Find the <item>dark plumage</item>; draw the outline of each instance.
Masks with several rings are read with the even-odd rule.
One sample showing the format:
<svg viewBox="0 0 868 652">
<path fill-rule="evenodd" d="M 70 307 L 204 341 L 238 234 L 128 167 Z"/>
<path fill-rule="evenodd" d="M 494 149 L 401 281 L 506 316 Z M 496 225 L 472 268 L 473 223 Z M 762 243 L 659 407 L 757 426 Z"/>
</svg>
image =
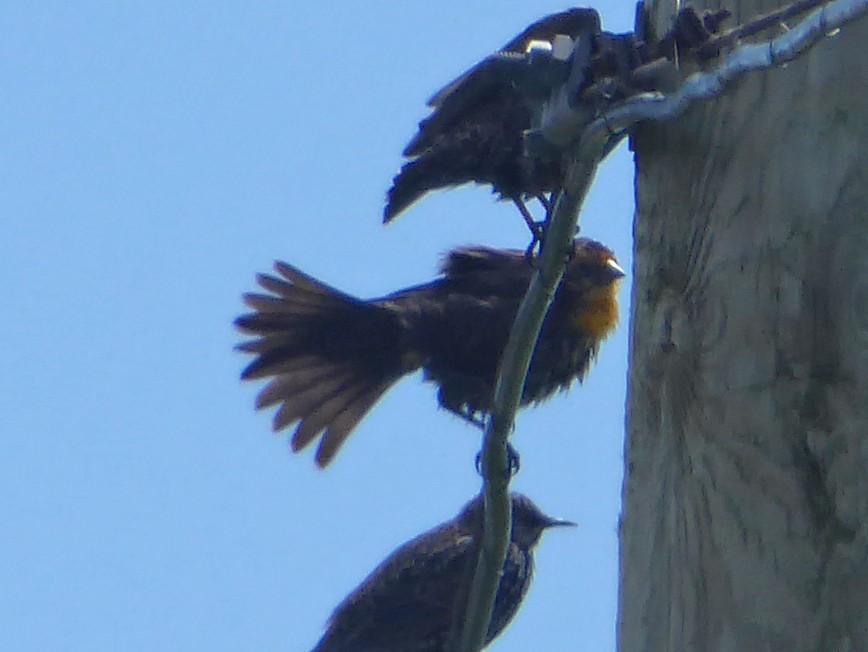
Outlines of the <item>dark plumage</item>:
<svg viewBox="0 0 868 652">
<path fill-rule="evenodd" d="M 492 185 L 501 198 L 514 201 L 528 222 L 531 218 L 522 199 L 528 195 L 544 199 L 544 194 L 559 189 L 563 180 L 564 169 L 560 158 L 545 159 L 529 158 L 524 153 L 523 132 L 531 126 L 532 117 L 541 105 L 539 98 L 530 98 L 520 90 L 517 84 L 484 74 L 484 61 L 457 78 L 432 97 L 428 103 L 433 109 L 432 114 L 420 123 L 418 132 L 402 153 L 411 159 L 403 165 L 387 195 L 383 222 L 388 222 L 430 190 L 473 182 Z M 599 15 L 593 9 L 575 8 L 540 19 L 505 45 L 499 53 L 524 53 L 532 40 L 552 41 L 559 34 L 575 38 L 579 35 L 600 32 Z"/>
<path fill-rule="evenodd" d="M 256 338 L 238 345 L 238 349 L 257 356 L 242 373 L 242 379 L 271 378 L 256 400 L 257 409 L 279 404 L 272 424 L 276 432 L 300 420 L 290 442 L 297 452 L 325 431 L 315 456 L 318 464 L 325 467 L 360 420 L 394 382 L 422 367 L 425 379 L 439 385 L 439 405 L 468 418 L 490 409 L 496 371 L 516 313 L 535 269 L 522 251 L 472 247 L 451 251 L 441 265 L 441 278 L 370 301 L 354 298 L 306 275 L 284 262 L 274 264 L 279 276 L 259 275 L 259 285 L 271 294 L 247 294 L 243 300 L 254 312 L 240 316 L 235 325 Z M 616 282 L 623 274 L 610 250 L 596 241 L 577 238 L 562 281 L 543 326 L 524 389 L 522 404 L 541 401 L 585 374 L 601 342 L 617 324 Z"/>
<path fill-rule="evenodd" d="M 446 652 L 461 624 L 481 540 L 484 508 L 481 497 L 476 497 L 454 518 L 402 545 L 384 561 L 336 608 L 329 621 L 327 631 L 312 652 Z M 500 634 L 516 614 L 532 580 L 533 568 L 533 550 L 545 528 L 576 524 L 547 516 L 528 498 L 519 494 L 512 494 L 512 534 L 486 640 L 486 645 Z"/>
</svg>

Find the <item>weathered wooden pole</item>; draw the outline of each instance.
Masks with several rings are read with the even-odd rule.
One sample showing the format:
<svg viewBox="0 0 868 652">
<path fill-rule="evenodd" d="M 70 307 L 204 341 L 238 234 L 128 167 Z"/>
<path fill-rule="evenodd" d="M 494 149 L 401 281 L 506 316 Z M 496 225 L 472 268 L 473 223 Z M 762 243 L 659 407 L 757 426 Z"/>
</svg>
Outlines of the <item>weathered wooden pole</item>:
<svg viewBox="0 0 868 652">
<path fill-rule="evenodd" d="M 634 140 L 637 161 L 634 284 L 623 517 L 621 527 L 621 570 L 618 636 L 620 652 L 868 650 L 868 52 L 868 21 L 861 19 L 789 66 L 750 76 L 721 99 L 696 106 L 678 120 L 639 127 Z M 739 24 L 775 5 L 747 0 L 727 4 Z M 651 16 L 661 33 L 674 7 L 661 0 Z"/>
</svg>

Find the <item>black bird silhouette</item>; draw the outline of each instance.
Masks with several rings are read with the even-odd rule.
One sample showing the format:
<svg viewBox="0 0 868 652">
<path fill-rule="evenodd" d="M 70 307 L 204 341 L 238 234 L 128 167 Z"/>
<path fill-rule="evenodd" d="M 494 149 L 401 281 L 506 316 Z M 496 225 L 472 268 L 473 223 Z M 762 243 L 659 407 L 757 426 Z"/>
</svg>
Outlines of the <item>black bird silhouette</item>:
<svg viewBox="0 0 868 652">
<path fill-rule="evenodd" d="M 258 275 L 259 285 L 271 294 L 245 294 L 244 301 L 254 312 L 240 316 L 235 323 L 241 331 L 256 337 L 236 347 L 257 357 L 242 371 L 242 379 L 271 378 L 255 400 L 257 409 L 279 404 L 272 425 L 276 432 L 299 420 L 290 442 L 295 452 L 305 447 L 324 431 L 316 453 L 317 465 L 326 466 L 353 429 L 387 389 L 405 375 L 423 368 L 425 379 L 439 385 L 439 405 L 471 420 L 490 410 L 496 372 L 518 309 L 535 269 L 523 251 L 472 247 L 452 250 L 441 265 L 441 276 L 432 282 L 398 291 L 379 299 L 362 300 L 343 293 L 282 262 L 274 263 L 278 276 Z M 521 401 L 522 405 L 539 402 L 584 376 L 600 344 L 618 322 L 617 282 L 624 274 L 611 251 L 597 241 L 576 238 L 569 261 L 537 343 Z"/>
<path fill-rule="evenodd" d="M 312 652 L 445 652 L 459 633 L 481 540 L 484 508 L 482 498 L 477 496 L 454 518 L 402 545 L 384 561 L 336 608 L 328 623 L 327 631 Z M 486 639 L 486 645 L 502 632 L 516 614 L 532 580 L 533 568 L 533 550 L 545 529 L 558 526 L 574 526 L 574 523 L 546 516 L 527 496 L 513 493 L 511 538 Z"/>
<path fill-rule="evenodd" d="M 524 203 L 525 197 L 536 197 L 549 209 L 549 199 L 544 195 L 559 189 L 563 183 L 564 167 L 560 158 L 530 158 L 524 154 L 523 134 L 531 125 L 532 116 L 541 107 L 543 98 L 531 98 L 512 80 L 489 75 L 485 60 L 448 84 L 427 102 L 433 109 L 432 114 L 420 123 L 418 132 L 404 150 L 403 155 L 409 159 L 392 181 L 384 211 L 384 222 L 389 222 L 423 195 L 432 190 L 472 182 L 491 185 L 500 198 L 512 200 L 536 235 L 534 219 Z M 585 8 L 575 8 L 541 18 L 502 47 L 499 53 L 524 53 L 532 40 L 553 42 L 558 35 L 574 38 L 600 33 L 600 20 L 596 10 Z"/>
</svg>

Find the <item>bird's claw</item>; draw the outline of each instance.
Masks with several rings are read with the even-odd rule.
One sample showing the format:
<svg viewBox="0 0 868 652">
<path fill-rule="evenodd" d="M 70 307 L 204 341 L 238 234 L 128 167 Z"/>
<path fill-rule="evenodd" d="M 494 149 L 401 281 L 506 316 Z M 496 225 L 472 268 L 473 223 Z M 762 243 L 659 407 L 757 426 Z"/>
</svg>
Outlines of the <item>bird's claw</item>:
<svg viewBox="0 0 868 652">
<path fill-rule="evenodd" d="M 513 477 L 520 471 L 520 457 L 518 453 L 511 444 L 507 443 L 507 467 L 504 472 L 507 479 Z M 482 476 L 482 451 L 477 453 L 475 460 L 475 468 L 478 474 Z"/>
<path fill-rule="evenodd" d="M 507 443 L 507 451 L 508 471 L 509 477 L 513 477 L 520 471 L 520 456 L 513 446 L 509 443 Z"/>
<path fill-rule="evenodd" d="M 474 426 L 475 426 L 484 431 L 487 424 L 486 420 L 481 412 L 477 410 L 473 410 L 466 406 L 451 410 L 459 417 Z"/>
<path fill-rule="evenodd" d="M 532 239 L 525 251 L 524 256 L 529 265 L 536 268 L 538 260 L 538 254 L 541 250 L 543 245 L 546 231 L 547 221 L 534 222 L 529 226 L 532 235 Z"/>
</svg>

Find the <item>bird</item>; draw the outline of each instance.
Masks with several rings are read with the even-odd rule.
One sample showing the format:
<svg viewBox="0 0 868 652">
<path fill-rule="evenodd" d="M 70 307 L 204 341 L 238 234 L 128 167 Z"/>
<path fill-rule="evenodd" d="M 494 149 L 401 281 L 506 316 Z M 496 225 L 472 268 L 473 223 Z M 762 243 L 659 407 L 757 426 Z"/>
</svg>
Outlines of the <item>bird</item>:
<svg viewBox="0 0 868 652">
<path fill-rule="evenodd" d="M 406 288 L 380 298 L 365 300 L 348 295 L 279 260 L 273 265 L 277 275 L 258 274 L 258 285 L 269 293 L 246 293 L 242 300 L 252 311 L 235 319 L 236 328 L 252 338 L 237 345 L 235 349 L 256 356 L 241 372 L 242 380 L 269 379 L 255 400 L 256 409 L 279 405 L 271 423 L 275 433 L 299 421 L 290 441 L 293 451 L 300 451 L 322 434 L 314 459 L 321 468 L 327 466 L 346 439 L 379 398 L 401 378 L 422 368 L 423 379 L 439 386 L 438 399 L 440 406 L 475 423 L 491 409 L 498 364 L 520 305 L 537 264 L 520 250 L 473 246 L 453 249 L 442 260 L 439 277 L 428 283 Z M 521 398 L 521 405 L 540 402 L 585 375 L 603 339 L 615 328 L 618 319 L 617 286 L 624 274 L 610 248 L 586 237 L 573 242 L 562 280 L 544 322 Z"/>
<path fill-rule="evenodd" d="M 500 48 L 495 54 L 509 53 L 514 54 L 526 54 L 532 42 L 548 42 L 553 47 L 559 36 L 570 36 L 574 38 L 588 29 L 593 35 L 601 31 L 599 12 L 592 8 L 576 7 L 548 15 L 534 22 Z M 440 89 L 427 100 L 426 105 L 433 108 L 442 105 L 445 99 L 449 96 L 473 73 L 479 69 L 480 64 L 476 64 Z"/>
<path fill-rule="evenodd" d="M 560 156 L 530 158 L 524 151 L 523 133 L 531 127 L 532 118 L 548 96 L 531 98 L 514 79 L 492 76 L 485 64 L 500 54 L 524 54 L 533 41 L 555 42 L 560 35 L 572 39 L 600 33 L 599 13 L 590 8 L 574 8 L 541 18 L 507 43 L 494 55 L 481 62 L 445 86 L 427 101 L 433 112 L 420 123 L 417 133 L 402 153 L 408 159 L 393 180 L 384 209 L 383 220 L 387 224 L 429 191 L 471 182 L 491 185 L 500 198 L 514 203 L 537 238 L 537 224 L 524 201 L 526 197 L 536 197 L 549 212 L 551 208 L 550 198 L 545 195 L 559 189 L 564 181 L 565 168 Z"/>
<path fill-rule="evenodd" d="M 458 515 L 399 547 L 386 559 L 335 609 L 328 622 L 326 631 L 312 652 L 447 652 L 460 631 L 482 536 L 484 509 L 482 496 L 477 496 L 463 507 Z M 545 530 L 552 527 L 575 526 L 574 522 L 548 517 L 526 495 L 511 493 L 512 527 L 509 545 L 485 641 L 485 646 L 499 635 L 515 616 L 529 588 L 533 573 L 533 550 Z"/>
</svg>

